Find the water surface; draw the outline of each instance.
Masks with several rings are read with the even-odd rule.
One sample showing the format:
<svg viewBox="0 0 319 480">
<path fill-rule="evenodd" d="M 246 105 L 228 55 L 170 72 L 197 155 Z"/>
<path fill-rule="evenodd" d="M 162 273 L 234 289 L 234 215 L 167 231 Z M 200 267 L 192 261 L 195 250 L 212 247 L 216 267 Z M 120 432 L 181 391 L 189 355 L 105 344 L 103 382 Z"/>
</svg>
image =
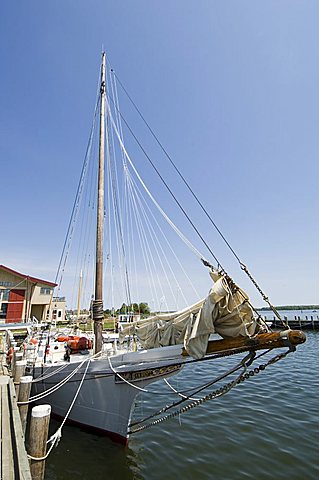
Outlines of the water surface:
<svg viewBox="0 0 319 480">
<path fill-rule="evenodd" d="M 109 480 L 143 479 L 152 480 L 166 478 L 233 480 L 251 479 L 258 480 L 282 479 L 299 480 L 317 480 L 319 476 L 319 430 L 318 399 L 319 389 L 318 354 L 319 332 L 310 332 L 307 336 L 307 342 L 281 361 L 240 385 L 218 400 L 210 401 L 180 416 L 133 435 L 128 448 L 124 448 L 105 438 L 89 434 L 77 428 L 66 426 L 60 443 L 47 460 L 46 480 L 80 479 Z M 216 362 L 200 362 L 187 367 L 182 373 L 170 380 L 174 387 L 181 390 L 208 381 L 221 372 L 222 364 L 225 371 L 236 358 Z M 168 387 L 161 382 L 149 388 L 153 393 L 141 394 L 135 410 L 135 418 L 148 414 L 173 400 L 175 396 L 164 397 L 162 392 L 168 392 Z M 52 428 L 56 429 L 59 423 L 52 423 Z"/>
</svg>

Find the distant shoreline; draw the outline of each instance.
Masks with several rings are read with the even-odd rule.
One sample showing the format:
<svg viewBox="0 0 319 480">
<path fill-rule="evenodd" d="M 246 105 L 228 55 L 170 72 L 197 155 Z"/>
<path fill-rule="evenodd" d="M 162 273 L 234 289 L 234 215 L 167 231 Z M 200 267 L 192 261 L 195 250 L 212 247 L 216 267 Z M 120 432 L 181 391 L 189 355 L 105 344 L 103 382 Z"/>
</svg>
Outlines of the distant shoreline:
<svg viewBox="0 0 319 480">
<path fill-rule="evenodd" d="M 275 308 L 278 310 L 317 310 L 319 309 L 319 305 L 287 305 L 285 306 L 276 306 Z M 266 311 L 271 310 L 270 307 L 264 307 L 260 308 L 257 308 L 258 311 Z"/>
</svg>

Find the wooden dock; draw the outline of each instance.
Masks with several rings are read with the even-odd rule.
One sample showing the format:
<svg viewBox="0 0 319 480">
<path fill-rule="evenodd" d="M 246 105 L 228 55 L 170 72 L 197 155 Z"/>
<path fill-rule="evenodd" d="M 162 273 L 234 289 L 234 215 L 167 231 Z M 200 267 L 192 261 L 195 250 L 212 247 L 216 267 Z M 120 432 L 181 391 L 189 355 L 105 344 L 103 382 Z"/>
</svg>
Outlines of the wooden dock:
<svg viewBox="0 0 319 480">
<path fill-rule="evenodd" d="M 30 468 L 24 441 L 24 437 L 18 408 L 15 387 L 13 381 L 6 366 L 5 357 L 2 345 L 2 338 L 0 334 L 0 480 L 31 480 Z"/>
</svg>

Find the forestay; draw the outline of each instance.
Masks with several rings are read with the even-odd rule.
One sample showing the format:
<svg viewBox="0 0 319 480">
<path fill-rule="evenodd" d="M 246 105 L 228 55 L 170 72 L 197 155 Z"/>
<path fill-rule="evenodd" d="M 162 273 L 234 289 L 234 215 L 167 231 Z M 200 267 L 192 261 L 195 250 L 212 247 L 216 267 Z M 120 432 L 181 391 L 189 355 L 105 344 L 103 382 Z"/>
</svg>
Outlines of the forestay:
<svg viewBox="0 0 319 480">
<path fill-rule="evenodd" d="M 172 313 L 155 315 L 143 320 L 137 321 L 123 328 L 119 335 L 121 340 L 127 335 L 136 334 L 145 349 L 178 344 L 183 344 L 188 354 L 197 359 L 205 355 L 210 334 L 217 333 L 224 338 L 236 337 L 240 336 L 249 337 L 257 333 L 260 328 L 254 316 L 247 294 L 239 288 L 224 274 L 212 269 L 210 274 L 214 284 L 206 298 L 182 310 Z"/>
</svg>

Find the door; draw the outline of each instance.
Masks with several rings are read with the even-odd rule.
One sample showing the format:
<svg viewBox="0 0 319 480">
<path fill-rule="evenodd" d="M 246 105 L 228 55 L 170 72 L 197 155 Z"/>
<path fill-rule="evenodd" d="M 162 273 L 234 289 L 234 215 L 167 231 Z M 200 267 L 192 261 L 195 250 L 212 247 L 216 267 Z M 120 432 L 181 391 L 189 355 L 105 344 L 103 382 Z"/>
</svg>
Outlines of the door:
<svg viewBox="0 0 319 480">
<path fill-rule="evenodd" d="M 18 323 L 22 321 L 22 315 L 24 303 L 25 295 L 25 290 L 20 290 L 14 289 L 10 291 L 6 319 L 6 323 Z"/>
</svg>

